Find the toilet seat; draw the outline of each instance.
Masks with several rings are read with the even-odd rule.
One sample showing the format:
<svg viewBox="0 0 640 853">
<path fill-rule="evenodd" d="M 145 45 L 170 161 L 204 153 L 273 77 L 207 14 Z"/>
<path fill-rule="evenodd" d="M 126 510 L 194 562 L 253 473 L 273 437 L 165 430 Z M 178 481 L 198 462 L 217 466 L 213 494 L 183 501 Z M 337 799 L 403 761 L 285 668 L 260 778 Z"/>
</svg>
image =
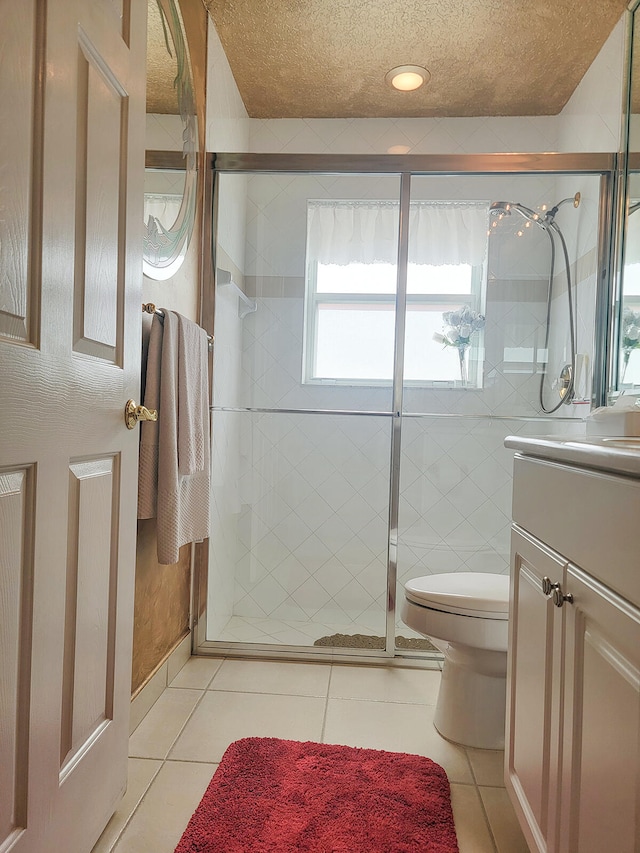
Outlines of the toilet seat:
<svg viewBox="0 0 640 853">
<path fill-rule="evenodd" d="M 411 602 L 423 607 L 447 613 L 484 619 L 507 620 L 509 613 L 509 575 L 468 572 L 458 572 L 419 577 L 405 583 L 405 596 Z"/>
</svg>

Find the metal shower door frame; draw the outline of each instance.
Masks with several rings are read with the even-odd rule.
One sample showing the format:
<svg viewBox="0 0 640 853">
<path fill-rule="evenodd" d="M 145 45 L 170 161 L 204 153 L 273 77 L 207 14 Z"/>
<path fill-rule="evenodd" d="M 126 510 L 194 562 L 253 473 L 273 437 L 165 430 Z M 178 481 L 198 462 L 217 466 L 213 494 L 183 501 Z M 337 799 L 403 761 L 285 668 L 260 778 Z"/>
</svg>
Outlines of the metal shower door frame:
<svg viewBox="0 0 640 853">
<path fill-rule="evenodd" d="M 619 155 L 608 153 L 518 153 L 463 155 L 339 155 L 218 153 L 207 155 L 203 227 L 211 245 L 211 254 L 203 259 L 208 292 L 202 294 L 202 312 L 209 328 L 214 328 L 215 251 L 216 247 L 214 225 L 217 220 L 218 174 L 253 173 L 392 175 L 400 178 L 400 204 L 392 407 L 390 412 L 240 408 L 221 407 L 221 411 L 378 416 L 390 417 L 392 422 L 390 456 L 386 626 L 385 650 L 360 650 L 215 641 L 206 639 L 206 610 L 208 579 L 208 553 L 202 548 L 194 568 L 192 615 L 192 648 L 194 654 L 285 658 L 327 661 L 382 663 L 420 666 L 428 655 L 396 649 L 395 637 L 400 469 L 402 439 L 404 339 L 407 289 L 409 209 L 412 176 L 459 177 L 524 176 L 528 175 L 599 176 L 598 243 L 595 333 L 592 404 L 597 407 L 605 404 L 609 387 L 612 331 L 615 303 L 614 284 L 617 272 L 616 229 L 621 204 Z M 546 417 L 478 415 L 439 415 L 443 417 L 490 418 L 494 420 L 517 421 L 550 420 Z"/>
</svg>

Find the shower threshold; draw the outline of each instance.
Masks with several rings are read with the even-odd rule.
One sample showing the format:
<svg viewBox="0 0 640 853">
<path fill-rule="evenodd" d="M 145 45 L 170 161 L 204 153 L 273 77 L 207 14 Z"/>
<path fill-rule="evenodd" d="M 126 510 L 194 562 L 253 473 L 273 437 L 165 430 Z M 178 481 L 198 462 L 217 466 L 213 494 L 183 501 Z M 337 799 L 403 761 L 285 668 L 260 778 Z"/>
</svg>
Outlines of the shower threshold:
<svg viewBox="0 0 640 853">
<path fill-rule="evenodd" d="M 384 640 L 379 631 L 373 630 L 368 626 L 358 622 L 342 623 L 333 623 L 276 619 L 261 617 L 232 616 L 218 635 L 209 639 L 222 642 L 269 644 L 292 646 L 309 646 L 380 649 L 384 649 Z M 397 643 L 399 647 L 420 650 L 433 650 L 433 646 L 418 634 L 402 625 L 398 626 Z"/>
</svg>

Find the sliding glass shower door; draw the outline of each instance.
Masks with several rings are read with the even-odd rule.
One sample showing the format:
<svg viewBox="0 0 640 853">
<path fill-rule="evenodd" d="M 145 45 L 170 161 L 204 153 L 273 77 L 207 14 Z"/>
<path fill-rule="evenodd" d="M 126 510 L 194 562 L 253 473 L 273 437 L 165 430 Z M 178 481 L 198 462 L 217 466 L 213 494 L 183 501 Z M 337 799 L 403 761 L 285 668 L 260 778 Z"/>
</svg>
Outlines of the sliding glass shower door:
<svg viewBox="0 0 640 853">
<path fill-rule="evenodd" d="M 386 644 L 388 522 L 394 350 L 399 181 L 398 176 L 266 174 L 220 175 L 218 190 L 218 236 L 215 267 L 231 274 L 219 274 L 216 299 L 213 437 L 213 524 L 210 560 L 207 639 L 215 642 L 382 651 Z M 236 210 L 235 228 L 224 213 Z"/>
<path fill-rule="evenodd" d="M 429 642 L 404 628 L 397 615 L 405 581 L 418 575 L 467 571 L 508 572 L 512 454 L 503 445 L 506 434 L 580 433 L 592 400 L 592 365 L 598 361 L 595 336 L 599 270 L 606 250 L 599 239 L 599 207 L 607 187 L 597 163 L 591 172 L 564 174 L 547 166 L 525 174 L 338 174 L 251 170 L 217 174 L 216 300 L 212 470 L 212 520 L 205 647 L 219 652 L 347 657 L 435 656 Z M 552 220 L 568 246 L 569 269 L 551 244 L 548 225 Z M 558 401 L 567 364 L 575 374 L 570 396 L 549 415 Z M 580 191 L 582 207 L 556 204 Z"/>
<path fill-rule="evenodd" d="M 424 575 L 455 572 L 509 573 L 513 453 L 503 446 L 507 435 L 583 434 L 583 418 L 591 408 L 598 250 L 596 201 L 600 192 L 599 176 L 532 175 L 441 177 L 415 175 L 411 182 L 411 204 L 431 208 L 431 250 L 417 227 L 409 231 L 408 262 L 422 254 L 424 263 L 408 282 L 402 404 L 402 433 L 398 496 L 398 563 L 396 596 L 401 599 L 406 581 Z M 560 374 L 572 362 L 581 369 L 566 405 L 562 405 Z M 560 241 L 552 248 L 549 232 L 551 220 L 570 248 L 570 268 L 562 262 Z M 578 190 L 587 201 L 583 210 L 567 203 L 551 218 L 547 214 L 563 196 L 573 197 Z M 516 205 L 531 213 L 528 219 L 516 211 Z M 573 296 L 571 313 L 568 309 L 568 288 Z M 557 408 L 551 417 L 543 411 L 541 401 L 546 409 Z M 571 339 L 577 349 L 572 360 Z"/>
</svg>

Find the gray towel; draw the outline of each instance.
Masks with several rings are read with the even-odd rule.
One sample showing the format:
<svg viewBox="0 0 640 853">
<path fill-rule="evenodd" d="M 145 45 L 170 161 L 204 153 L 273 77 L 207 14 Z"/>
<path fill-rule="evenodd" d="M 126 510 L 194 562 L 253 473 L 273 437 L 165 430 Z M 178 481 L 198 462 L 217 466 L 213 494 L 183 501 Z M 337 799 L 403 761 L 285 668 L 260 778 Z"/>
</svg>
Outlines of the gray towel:
<svg viewBox="0 0 640 853">
<path fill-rule="evenodd" d="M 206 333 L 200 327 L 174 312 L 164 309 L 164 325 L 160 332 L 155 332 L 159 322 L 156 317 L 152 326 L 147 363 L 145 406 L 156 408 L 146 401 L 153 401 L 157 392 L 159 418 L 157 424 L 144 424 L 157 430 L 144 430 L 141 440 L 141 469 L 139 497 L 139 517 L 157 517 L 158 562 L 164 565 L 177 564 L 180 546 L 209 537 L 210 454 L 209 449 L 208 369 L 208 342 Z M 154 455 L 157 462 L 156 495 L 153 488 Z"/>
</svg>

